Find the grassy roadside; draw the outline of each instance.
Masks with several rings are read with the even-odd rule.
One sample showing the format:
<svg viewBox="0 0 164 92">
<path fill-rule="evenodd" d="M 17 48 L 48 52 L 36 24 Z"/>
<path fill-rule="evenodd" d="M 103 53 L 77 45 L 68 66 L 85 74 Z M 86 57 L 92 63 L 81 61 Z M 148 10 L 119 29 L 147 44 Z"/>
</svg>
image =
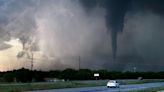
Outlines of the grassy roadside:
<svg viewBox="0 0 164 92">
<path fill-rule="evenodd" d="M 61 82 L 57 83 L 45 84 L 37 84 L 27 83 L 22 85 L 8 86 L 0 86 L 0 92 L 18 92 L 32 90 L 39 90 L 54 89 L 69 88 L 84 87 L 102 86 L 105 86 L 107 82 L 107 80 L 105 81 L 77 81 Z M 120 81 L 121 86 L 122 85 L 131 84 L 140 84 L 145 83 L 160 82 L 164 82 L 164 80 L 139 80 L 141 81 L 135 80 L 124 80 Z M 143 92 L 145 91 L 140 91 Z"/>
<path fill-rule="evenodd" d="M 164 82 L 164 79 L 148 79 L 146 80 L 129 80 L 131 81 L 124 80 L 120 81 L 121 86 L 122 85 L 133 84 L 137 84 L 150 83 L 160 82 Z"/>
<path fill-rule="evenodd" d="M 24 85 L 10 86 L 0 86 L 0 92 L 18 92 L 32 90 L 39 90 L 54 89 L 69 88 L 84 87 L 98 86 L 102 86 L 105 84 L 103 83 L 87 83 L 73 82 L 63 82 L 65 83 L 61 83 L 49 84 L 29 84 L 31 83 Z"/>
</svg>

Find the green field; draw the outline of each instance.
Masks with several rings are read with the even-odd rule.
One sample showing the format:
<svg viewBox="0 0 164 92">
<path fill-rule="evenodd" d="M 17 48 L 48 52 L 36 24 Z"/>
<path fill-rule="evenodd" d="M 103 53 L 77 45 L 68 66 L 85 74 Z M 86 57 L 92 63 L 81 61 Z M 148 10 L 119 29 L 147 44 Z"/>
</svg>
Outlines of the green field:
<svg viewBox="0 0 164 92">
<path fill-rule="evenodd" d="M 29 84 L 31 83 L 27 84 L 14 86 L 0 86 L 0 92 L 18 92 L 30 90 L 40 90 L 51 89 L 55 89 L 68 88 L 83 87 L 98 86 L 102 86 L 106 84 L 104 82 L 100 83 L 96 83 L 96 82 L 94 83 L 90 82 L 86 83 L 88 82 L 64 82 L 62 83 L 47 84 Z"/>
<path fill-rule="evenodd" d="M 61 82 L 46 84 L 40 84 L 26 83 L 18 85 L 12 86 L 0 86 L 0 92 L 19 92 L 24 91 L 35 90 L 39 90 L 54 89 L 70 88 L 82 87 L 86 87 L 99 86 L 105 86 L 107 82 L 107 80 L 101 80 L 97 81 L 75 81 Z M 164 80 L 121 80 L 120 83 L 121 85 L 134 84 L 150 83 L 155 82 L 164 82 Z M 140 92 L 144 92 L 146 91 L 142 91 Z"/>
<path fill-rule="evenodd" d="M 138 84 L 149 83 L 160 82 L 164 82 L 164 79 L 148 79 L 146 80 L 128 80 L 130 81 L 124 80 L 120 81 L 121 86 L 122 85 L 133 84 Z"/>
</svg>

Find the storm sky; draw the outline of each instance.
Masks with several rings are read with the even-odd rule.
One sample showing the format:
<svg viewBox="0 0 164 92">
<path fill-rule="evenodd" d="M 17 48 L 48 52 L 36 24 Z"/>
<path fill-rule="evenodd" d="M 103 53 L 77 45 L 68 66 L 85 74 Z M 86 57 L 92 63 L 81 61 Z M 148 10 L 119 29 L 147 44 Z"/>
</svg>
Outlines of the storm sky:
<svg viewBox="0 0 164 92">
<path fill-rule="evenodd" d="M 31 59 L 33 56 L 34 69 L 49 70 L 71 68 L 79 69 L 79 57 L 80 59 L 80 68 L 99 69 L 117 70 L 126 71 L 130 71 L 135 68 L 139 71 L 160 71 L 164 69 L 164 59 L 163 55 L 164 51 L 164 41 L 163 43 L 164 35 L 163 37 L 164 31 L 164 0 L 0 0 L 0 71 L 4 71 L 22 68 L 23 67 L 30 69 L 30 65 Z"/>
</svg>

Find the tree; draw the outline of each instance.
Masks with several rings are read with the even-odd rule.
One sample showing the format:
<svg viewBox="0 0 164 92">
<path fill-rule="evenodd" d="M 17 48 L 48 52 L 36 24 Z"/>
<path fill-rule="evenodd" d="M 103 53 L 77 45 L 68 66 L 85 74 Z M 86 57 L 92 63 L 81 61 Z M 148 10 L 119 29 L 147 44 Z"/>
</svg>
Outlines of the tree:
<svg viewBox="0 0 164 92">
<path fill-rule="evenodd" d="M 3 75 L 3 79 L 7 82 L 13 82 L 15 77 L 13 73 L 7 73 Z"/>
<path fill-rule="evenodd" d="M 22 68 L 23 69 L 18 70 L 15 72 L 16 78 L 17 81 L 20 82 L 31 82 L 33 77 L 34 76 L 30 70 Z"/>
<path fill-rule="evenodd" d="M 89 80 L 93 79 L 93 72 L 91 70 L 87 69 L 81 69 L 77 72 L 76 77 L 76 79 L 81 80 Z"/>
<path fill-rule="evenodd" d="M 65 69 L 65 70 L 61 72 L 61 74 L 59 78 L 67 80 L 71 80 L 75 79 L 75 74 L 78 72 L 76 70 L 68 68 L 69 69 Z"/>
</svg>

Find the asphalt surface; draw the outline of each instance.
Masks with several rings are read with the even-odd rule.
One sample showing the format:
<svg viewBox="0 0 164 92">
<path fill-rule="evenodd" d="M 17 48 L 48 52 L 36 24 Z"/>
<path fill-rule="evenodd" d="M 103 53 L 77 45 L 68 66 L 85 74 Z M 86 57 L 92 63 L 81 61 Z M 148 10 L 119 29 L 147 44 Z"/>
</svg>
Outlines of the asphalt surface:
<svg viewBox="0 0 164 92">
<path fill-rule="evenodd" d="M 164 86 L 164 82 L 160 83 L 152 83 L 138 84 L 125 85 L 121 85 L 120 88 L 107 88 L 106 86 L 92 87 L 77 88 L 73 88 L 59 89 L 47 90 L 43 90 L 31 91 L 27 91 L 30 92 L 109 92 L 122 91 L 135 90 L 147 88 L 153 87 L 157 87 Z"/>
</svg>

